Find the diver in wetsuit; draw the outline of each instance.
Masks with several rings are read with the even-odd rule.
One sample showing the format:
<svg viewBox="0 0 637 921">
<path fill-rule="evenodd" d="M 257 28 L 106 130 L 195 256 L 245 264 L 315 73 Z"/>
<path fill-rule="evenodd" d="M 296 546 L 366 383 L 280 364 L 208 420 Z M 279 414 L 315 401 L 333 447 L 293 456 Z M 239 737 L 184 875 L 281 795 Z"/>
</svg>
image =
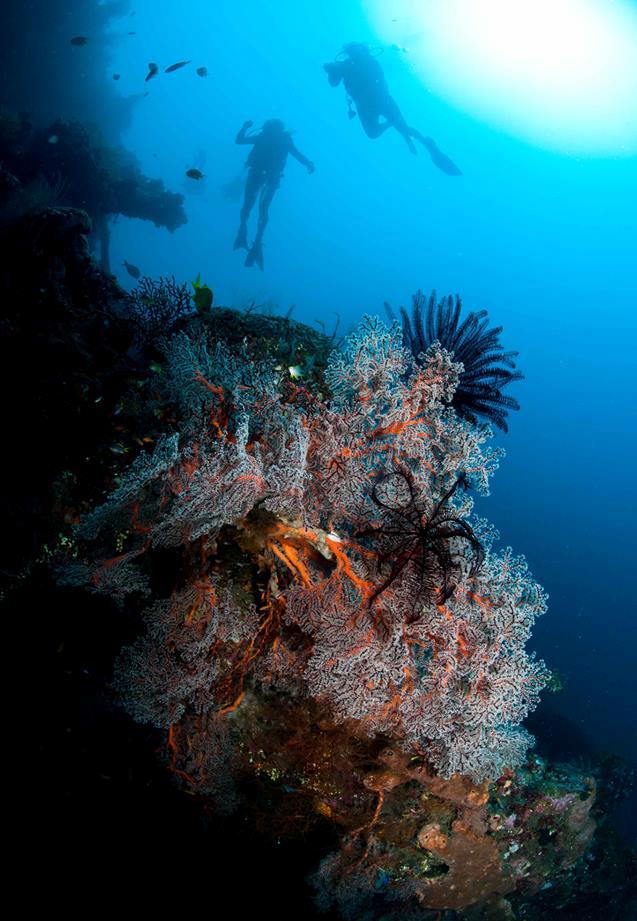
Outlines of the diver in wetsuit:
<svg viewBox="0 0 637 921">
<path fill-rule="evenodd" d="M 323 65 L 331 86 L 337 86 L 343 82 L 348 98 L 350 119 L 358 113 L 364 132 L 372 139 L 377 138 L 390 128 L 394 128 L 404 138 L 412 154 L 417 152 L 412 138 L 418 140 L 428 151 L 435 166 L 449 175 L 460 175 L 461 171 L 437 146 L 431 138 L 425 137 L 416 129 L 407 124 L 396 102 L 390 93 L 381 66 L 365 44 L 354 42 L 344 45 L 345 58 Z"/>
<path fill-rule="evenodd" d="M 290 134 L 280 119 L 271 119 L 265 122 L 260 132 L 252 134 L 247 133 L 253 122 L 246 120 L 236 137 L 236 144 L 252 145 L 252 149 L 246 161 L 248 172 L 245 184 L 244 202 L 240 214 L 240 225 L 234 244 L 234 249 L 249 249 L 245 262 L 245 266 L 252 266 L 255 262 L 263 270 L 262 238 L 269 218 L 269 207 L 279 186 L 289 153 L 306 167 L 309 173 L 314 173 L 315 165 L 297 149 Z M 259 201 L 257 230 L 251 249 L 247 246 L 247 222 L 258 195 Z"/>
</svg>

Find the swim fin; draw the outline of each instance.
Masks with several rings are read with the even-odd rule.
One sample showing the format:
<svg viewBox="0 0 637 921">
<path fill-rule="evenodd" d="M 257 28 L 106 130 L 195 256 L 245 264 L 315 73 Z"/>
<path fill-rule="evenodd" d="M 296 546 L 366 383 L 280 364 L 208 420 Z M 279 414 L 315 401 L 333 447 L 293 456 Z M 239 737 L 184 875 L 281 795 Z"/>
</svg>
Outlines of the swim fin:
<svg viewBox="0 0 637 921">
<path fill-rule="evenodd" d="M 240 201 L 244 189 L 245 181 L 243 170 L 231 181 L 221 186 L 221 191 L 224 198 L 233 201 Z"/>
<path fill-rule="evenodd" d="M 245 224 L 241 224 L 237 233 L 234 243 L 233 248 L 234 250 L 241 249 L 248 249 L 247 234 L 247 228 Z"/>
<path fill-rule="evenodd" d="M 255 241 L 249 251 L 244 264 L 246 267 L 250 267 L 256 263 L 263 272 L 263 256 L 262 245 L 260 241 Z"/>
<path fill-rule="evenodd" d="M 448 156 L 442 153 L 432 138 L 421 138 L 422 142 L 429 153 L 432 161 L 436 167 L 448 175 L 453 176 L 463 175 L 461 171 Z"/>
</svg>

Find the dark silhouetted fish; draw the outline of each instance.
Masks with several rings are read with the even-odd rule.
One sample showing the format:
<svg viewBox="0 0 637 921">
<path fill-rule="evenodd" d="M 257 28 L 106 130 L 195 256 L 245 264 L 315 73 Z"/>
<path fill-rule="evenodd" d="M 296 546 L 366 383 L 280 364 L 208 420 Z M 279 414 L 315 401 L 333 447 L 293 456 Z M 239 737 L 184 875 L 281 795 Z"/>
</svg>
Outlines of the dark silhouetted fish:
<svg viewBox="0 0 637 921">
<path fill-rule="evenodd" d="M 76 36 L 70 39 L 70 43 L 75 46 L 85 46 L 88 42 L 88 38 L 84 36 Z"/>
<path fill-rule="evenodd" d="M 194 180 L 199 180 L 204 178 L 204 174 L 200 170 L 195 168 L 191 168 L 186 171 L 186 176 Z"/>
<path fill-rule="evenodd" d="M 145 82 L 147 82 L 152 78 L 158 74 L 159 68 L 157 64 L 150 61 L 148 65 L 149 71 L 145 78 Z"/>
<path fill-rule="evenodd" d="M 208 72 L 207 67 L 203 66 L 198 68 L 197 68 L 196 72 L 198 76 L 202 77 L 206 77 L 208 76 Z"/>
<path fill-rule="evenodd" d="M 170 73 L 182 68 L 192 62 L 190 60 L 178 62 L 166 68 L 164 72 L 166 73 Z"/>
<path fill-rule="evenodd" d="M 123 264 L 128 272 L 130 276 L 137 280 L 141 277 L 141 272 L 139 268 L 135 265 L 128 262 L 128 261 L 124 260 Z"/>
<path fill-rule="evenodd" d="M 120 79 L 120 74 L 118 73 L 116 73 L 112 75 L 112 79 L 116 81 Z"/>
</svg>

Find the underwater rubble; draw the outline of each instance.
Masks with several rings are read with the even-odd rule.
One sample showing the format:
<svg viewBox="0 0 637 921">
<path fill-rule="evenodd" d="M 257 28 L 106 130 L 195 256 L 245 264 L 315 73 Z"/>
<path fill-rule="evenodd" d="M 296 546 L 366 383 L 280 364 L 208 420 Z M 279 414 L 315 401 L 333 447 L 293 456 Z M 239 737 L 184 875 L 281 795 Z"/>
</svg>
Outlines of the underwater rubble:
<svg viewBox="0 0 637 921">
<path fill-rule="evenodd" d="M 43 676 L 85 695 L 95 715 L 75 729 L 82 762 L 116 787 L 108 796 L 128 802 L 154 782 L 157 808 L 172 795 L 209 815 L 196 846 L 205 849 L 215 829 L 248 822 L 267 842 L 302 838 L 324 848 L 312 880 L 319 908 L 348 918 L 438 921 L 548 921 L 555 918 L 628 921 L 635 896 L 635 859 L 611 831 L 608 789 L 619 796 L 629 780 L 607 766 L 549 763 L 529 749 L 531 738 L 517 726 L 550 678 L 547 668 L 522 651 L 533 619 L 544 607 L 543 595 L 518 559 L 494 550 L 488 528 L 471 517 L 469 489 L 456 486 L 459 469 L 483 490 L 496 464 L 483 429 L 457 420 L 447 406 L 458 372 L 450 355 L 433 351 L 420 371 L 406 365 L 394 332 L 370 321 L 340 351 L 330 336 L 283 316 L 222 308 L 197 294 L 202 284 L 144 279 L 130 296 L 92 260 L 89 247 L 90 218 L 75 208 L 45 206 L 6 216 L 2 224 L 3 369 L 6 394 L 20 387 L 19 399 L 8 401 L 8 430 L 19 438 L 20 456 L 4 458 L 3 501 L 14 531 L 2 574 L 4 603 L 11 614 L 29 609 L 46 642 Z M 412 534 L 423 487 L 405 460 L 414 457 L 433 467 L 446 527 L 432 535 Z M 378 559 L 403 552 L 394 540 L 399 517 L 414 560 L 436 574 L 435 586 L 404 568 L 377 570 Z M 503 668 L 495 647 L 506 641 L 517 670 L 503 675 L 504 696 L 495 690 Z M 473 655 L 491 656 L 492 676 L 475 666 Z M 402 602 L 407 594 L 429 611 L 426 619 Z M 1 176 L 9 201 L 17 188 L 8 169 Z M 153 759 L 175 784 L 153 781 Z M 405 672 L 405 656 L 412 647 L 424 649 Z M 337 638 L 324 623 L 328 611 L 340 625 Z M 512 610 L 527 612 L 508 636 Z M 107 755 L 96 738 L 102 726 L 110 742 Z M 130 750 L 148 754 L 129 771 Z M 81 609 L 82 625 L 61 613 Z M 65 695 L 62 720 L 74 725 Z M 473 693 L 476 707 L 467 718 L 464 707 Z M 426 734 L 409 735 L 416 720 Z M 138 724 L 122 716 L 121 701 Z"/>
</svg>

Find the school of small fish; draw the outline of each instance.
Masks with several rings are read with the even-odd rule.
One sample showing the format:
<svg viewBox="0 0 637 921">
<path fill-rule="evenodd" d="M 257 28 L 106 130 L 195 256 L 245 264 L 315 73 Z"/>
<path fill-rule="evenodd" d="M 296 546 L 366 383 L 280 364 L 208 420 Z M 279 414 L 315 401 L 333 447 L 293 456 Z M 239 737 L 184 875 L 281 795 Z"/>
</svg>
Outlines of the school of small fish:
<svg viewBox="0 0 637 921">
<path fill-rule="evenodd" d="M 207 286 L 196 286 L 195 300 L 199 309 L 209 309 L 212 303 L 212 293 Z M 124 259 L 123 264 L 127 272 L 133 279 L 138 280 L 141 276 L 141 270 L 137 266 Z M 176 62 L 164 68 L 164 73 L 168 74 L 178 71 L 193 62 L 189 59 Z M 159 65 L 155 62 L 149 62 L 144 82 L 148 82 L 159 74 L 160 70 Z M 205 178 L 203 172 L 196 168 L 189 168 L 184 175 L 193 180 L 198 181 Z M 81 35 L 70 38 L 70 44 L 77 47 L 86 46 L 89 41 L 88 37 Z M 208 70 L 206 66 L 196 67 L 196 75 L 203 78 L 208 76 Z M 121 73 L 113 73 L 111 78 L 115 81 L 120 81 Z M 57 143 L 58 137 L 53 135 L 47 140 L 52 144 Z M 115 453 L 119 453 L 119 446 L 115 446 L 110 449 Z M 133 31 L 129 31 L 128 35 L 133 37 L 137 33 Z"/>
</svg>

